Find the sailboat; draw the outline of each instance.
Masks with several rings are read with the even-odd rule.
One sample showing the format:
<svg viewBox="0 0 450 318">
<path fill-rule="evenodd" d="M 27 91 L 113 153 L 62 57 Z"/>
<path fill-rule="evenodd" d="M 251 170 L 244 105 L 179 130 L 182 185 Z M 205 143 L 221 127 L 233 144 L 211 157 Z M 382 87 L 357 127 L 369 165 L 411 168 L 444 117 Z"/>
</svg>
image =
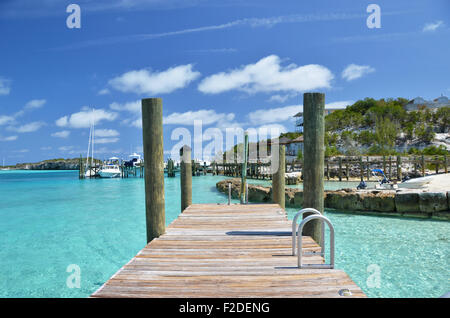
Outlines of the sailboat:
<svg viewBox="0 0 450 318">
<path fill-rule="evenodd" d="M 85 168 L 85 177 L 90 178 L 96 177 L 98 176 L 94 165 L 94 141 L 95 127 L 94 112 L 94 108 L 92 111 L 92 120 L 90 130 L 88 146 Z M 91 151 L 91 161 L 89 165 L 89 154 Z"/>
<path fill-rule="evenodd" d="M 3 157 L 3 164 L 1 169 L 0 170 L 7 171 L 5 170 L 10 170 L 8 168 L 4 168 L 5 166 L 5 160 Z"/>
</svg>

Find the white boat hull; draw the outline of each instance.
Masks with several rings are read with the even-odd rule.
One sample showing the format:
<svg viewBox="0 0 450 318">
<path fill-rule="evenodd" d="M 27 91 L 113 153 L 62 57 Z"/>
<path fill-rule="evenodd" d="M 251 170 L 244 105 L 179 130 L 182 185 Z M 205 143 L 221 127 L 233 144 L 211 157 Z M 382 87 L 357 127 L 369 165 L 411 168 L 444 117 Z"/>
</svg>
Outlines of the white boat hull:
<svg viewBox="0 0 450 318">
<path fill-rule="evenodd" d="M 115 178 L 120 177 L 120 171 L 114 171 L 116 170 L 110 171 L 107 170 L 103 171 L 101 170 L 99 173 L 100 177 L 105 178 Z"/>
<path fill-rule="evenodd" d="M 432 178 L 430 177 L 421 177 L 417 178 L 411 179 L 398 184 L 399 189 L 400 188 L 417 189 L 421 188 L 432 181 Z"/>
</svg>

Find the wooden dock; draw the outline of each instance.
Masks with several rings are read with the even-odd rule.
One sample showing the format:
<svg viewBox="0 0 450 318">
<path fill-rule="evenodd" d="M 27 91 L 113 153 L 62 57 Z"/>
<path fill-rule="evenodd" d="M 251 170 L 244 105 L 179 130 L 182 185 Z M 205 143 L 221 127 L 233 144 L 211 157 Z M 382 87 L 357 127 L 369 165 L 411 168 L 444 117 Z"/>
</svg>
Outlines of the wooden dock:
<svg viewBox="0 0 450 318">
<path fill-rule="evenodd" d="M 229 205 L 197 204 L 190 206 L 174 221 L 167 228 L 165 234 L 152 241 L 90 297 L 247 297 L 341 297 L 338 290 L 349 289 L 354 297 L 365 297 L 364 293 L 349 277 L 344 271 L 336 269 L 297 269 L 297 257 L 291 255 L 291 221 L 287 220 L 285 211 L 275 204 Z M 319 246 L 309 237 L 304 237 L 304 251 L 320 251 Z M 319 254 L 304 257 L 304 263 L 323 263 L 323 258 Z"/>
</svg>

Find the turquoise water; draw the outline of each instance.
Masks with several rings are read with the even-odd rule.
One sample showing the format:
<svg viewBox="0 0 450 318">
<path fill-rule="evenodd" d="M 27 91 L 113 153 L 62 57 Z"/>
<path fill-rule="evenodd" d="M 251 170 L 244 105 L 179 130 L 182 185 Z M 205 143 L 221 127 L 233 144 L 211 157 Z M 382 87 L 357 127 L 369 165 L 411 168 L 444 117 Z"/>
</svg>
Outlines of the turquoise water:
<svg viewBox="0 0 450 318">
<path fill-rule="evenodd" d="M 114 179 L 77 180 L 77 171 L 56 172 L 50 171 L 0 171 L 0 297 L 87 297 L 99 287 L 145 246 L 144 181 L 138 178 Z M 354 281 L 371 297 L 437 297 L 450 290 L 449 277 L 450 223 L 442 221 L 370 216 L 332 212 L 325 212 L 334 224 L 336 232 L 336 265 L 347 272 Z M 224 177 L 204 176 L 193 178 L 193 203 L 225 203 L 228 197 L 215 191 L 215 183 Z M 180 210 L 179 177 L 165 179 L 166 199 L 166 223 L 168 224 L 176 218 Z M 71 273 L 66 271 L 70 264 L 78 265 L 81 273 L 81 288 L 67 288 L 66 281 Z M 370 282 L 375 270 L 379 272 L 379 288 Z M 290 218 L 296 210 L 288 208 L 288 214 Z"/>
</svg>

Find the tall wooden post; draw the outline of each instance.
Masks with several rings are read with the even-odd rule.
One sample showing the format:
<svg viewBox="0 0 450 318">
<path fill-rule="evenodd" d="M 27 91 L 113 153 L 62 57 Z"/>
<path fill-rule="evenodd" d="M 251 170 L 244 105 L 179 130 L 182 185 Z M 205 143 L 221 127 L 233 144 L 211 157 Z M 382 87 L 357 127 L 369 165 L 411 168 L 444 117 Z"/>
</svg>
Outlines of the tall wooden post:
<svg viewBox="0 0 450 318">
<path fill-rule="evenodd" d="M 402 162 L 401 160 L 401 156 L 397 156 L 397 178 L 400 182 L 402 179 L 402 170 L 401 166 Z"/>
<path fill-rule="evenodd" d="M 439 160 L 438 156 L 435 156 L 435 173 L 438 174 L 439 172 Z"/>
<path fill-rule="evenodd" d="M 448 156 L 444 155 L 443 160 L 444 168 L 444 172 L 447 173 L 448 173 L 447 162 L 447 157 Z"/>
<path fill-rule="evenodd" d="M 84 179 L 85 174 L 84 171 L 82 156 L 80 153 L 79 168 L 79 179 Z"/>
<path fill-rule="evenodd" d="M 339 181 L 342 181 L 342 157 L 338 157 L 338 175 Z"/>
<path fill-rule="evenodd" d="M 425 159 L 423 154 L 421 157 L 422 174 L 423 178 L 425 175 Z"/>
<path fill-rule="evenodd" d="M 392 163 L 391 159 L 392 159 L 390 155 L 389 158 L 389 179 L 392 179 Z"/>
<path fill-rule="evenodd" d="M 192 169 L 191 152 L 191 148 L 185 144 L 180 150 L 180 158 L 181 162 L 180 171 L 181 193 L 181 211 L 183 212 L 186 208 L 192 204 Z"/>
<path fill-rule="evenodd" d="M 275 173 L 273 173 L 272 180 L 272 198 L 273 202 L 279 204 L 284 210 L 285 206 L 285 146 L 279 144 L 279 151 L 278 166 Z M 272 151 L 272 156 L 276 155 Z"/>
<path fill-rule="evenodd" d="M 363 181 L 364 181 L 364 169 L 362 156 L 359 156 L 360 172 L 360 180 Z"/>
<path fill-rule="evenodd" d="M 383 157 L 383 172 L 386 176 L 387 173 L 386 168 L 386 158 L 384 154 Z"/>
<path fill-rule="evenodd" d="M 147 243 L 165 233 L 165 204 L 164 181 L 164 167 L 163 144 L 163 123 L 162 102 L 162 98 L 150 98 L 142 100 L 142 115 L 144 160 L 145 170 L 145 184 L 146 216 Z"/>
<path fill-rule="evenodd" d="M 370 179 L 370 173 L 371 173 L 369 156 L 367 156 L 367 180 L 368 182 Z"/>
<path fill-rule="evenodd" d="M 349 159 L 347 156 L 346 161 L 346 166 L 345 164 L 346 168 L 346 180 L 349 181 Z"/>
<path fill-rule="evenodd" d="M 240 199 L 240 203 L 243 204 L 245 203 L 246 195 L 247 195 L 246 190 L 247 167 L 248 153 L 248 133 L 246 130 L 244 137 L 243 161 L 241 174 L 241 178 Z"/>
<path fill-rule="evenodd" d="M 321 93 L 305 93 L 303 97 L 304 113 L 303 112 L 304 122 L 304 161 L 303 200 L 303 208 L 314 208 L 323 213 L 324 211 L 324 148 L 325 122 L 324 118 L 325 100 L 325 94 Z M 304 234 L 311 237 L 317 242 L 321 242 L 323 228 L 321 222 L 314 220 L 304 226 Z M 310 213 L 304 213 L 304 218 L 312 214 Z"/>
</svg>

